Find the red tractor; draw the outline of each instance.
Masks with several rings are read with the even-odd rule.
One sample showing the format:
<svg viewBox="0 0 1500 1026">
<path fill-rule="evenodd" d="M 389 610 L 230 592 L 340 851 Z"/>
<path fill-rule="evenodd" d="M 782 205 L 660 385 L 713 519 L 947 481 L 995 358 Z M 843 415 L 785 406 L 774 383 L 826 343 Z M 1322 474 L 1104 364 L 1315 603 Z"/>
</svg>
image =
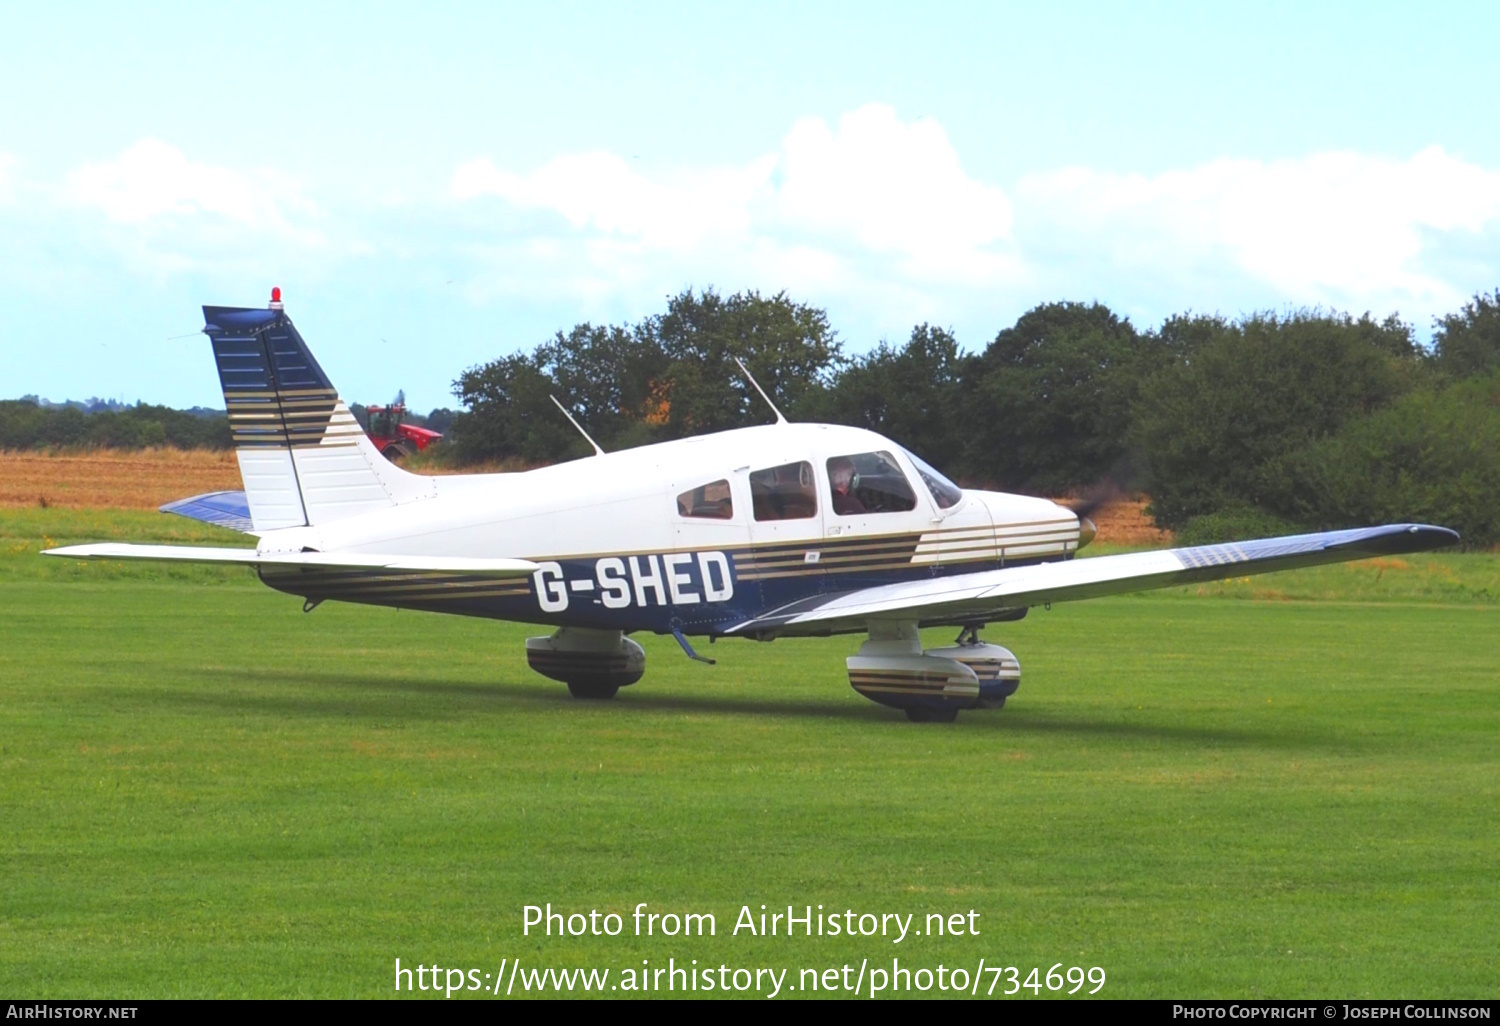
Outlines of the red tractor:
<svg viewBox="0 0 1500 1026">
<path fill-rule="evenodd" d="M 414 452 L 424 451 L 428 446 L 442 437 L 441 433 L 404 422 L 407 414 L 404 403 L 394 402 L 387 406 L 366 406 L 369 425 L 367 432 L 369 438 L 386 459 L 397 462 Z"/>
</svg>

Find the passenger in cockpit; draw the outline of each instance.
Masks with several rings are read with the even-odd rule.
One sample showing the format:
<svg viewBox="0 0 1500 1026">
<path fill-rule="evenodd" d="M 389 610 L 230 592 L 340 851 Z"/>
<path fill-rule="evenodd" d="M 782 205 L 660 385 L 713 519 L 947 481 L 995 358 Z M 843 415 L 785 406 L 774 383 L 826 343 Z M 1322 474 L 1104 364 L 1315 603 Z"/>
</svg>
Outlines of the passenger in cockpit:
<svg viewBox="0 0 1500 1026">
<path fill-rule="evenodd" d="M 835 513 L 841 515 L 864 514 L 867 510 L 863 503 L 854 492 L 855 468 L 853 462 L 845 457 L 837 457 L 827 462 L 832 496 L 832 503 Z"/>
</svg>

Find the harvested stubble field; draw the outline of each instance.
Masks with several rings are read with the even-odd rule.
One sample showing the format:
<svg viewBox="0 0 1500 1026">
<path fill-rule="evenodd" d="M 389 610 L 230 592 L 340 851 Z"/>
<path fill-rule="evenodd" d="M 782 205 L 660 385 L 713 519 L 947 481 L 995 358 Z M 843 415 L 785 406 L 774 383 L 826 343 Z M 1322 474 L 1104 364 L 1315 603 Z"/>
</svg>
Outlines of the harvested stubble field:
<svg viewBox="0 0 1500 1026">
<path fill-rule="evenodd" d="M 242 484 L 235 456 L 232 451 L 188 450 L 158 448 L 135 451 L 101 450 L 59 453 L 0 451 L 0 508 L 34 507 L 76 509 L 153 509 L 173 500 L 210 491 L 241 489 Z"/>
</svg>

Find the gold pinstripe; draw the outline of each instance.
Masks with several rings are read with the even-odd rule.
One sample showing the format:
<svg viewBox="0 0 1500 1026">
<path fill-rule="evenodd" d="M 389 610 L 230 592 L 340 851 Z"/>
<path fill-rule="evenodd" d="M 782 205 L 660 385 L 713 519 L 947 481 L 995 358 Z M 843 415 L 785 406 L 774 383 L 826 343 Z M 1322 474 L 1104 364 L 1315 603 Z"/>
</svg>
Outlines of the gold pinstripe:
<svg viewBox="0 0 1500 1026">
<path fill-rule="evenodd" d="M 481 596 L 485 597 L 524 596 L 531 594 L 529 587 L 524 589 L 496 585 L 492 582 L 453 582 L 419 585 L 392 584 L 373 586 L 334 585 L 314 588 L 320 592 L 377 597 L 407 597 L 428 596 L 447 599 Z"/>
<path fill-rule="evenodd" d="M 233 441 L 237 447 L 309 449 L 323 447 L 325 440 L 330 447 L 346 447 L 359 444 L 348 430 L 332 430 L 334 425 L 348 425 L 336 390 L 326 388 L 248 391 L 228 391 L 224 392 Z M 341 437 L 328 440 L 330 434 Z"/>
<path fill-rule="evenodd" d="M 246 399 L 274 397 L 280 399 L 290 398 L 321 397 L 337 398 L 337 391 L 333 389 L 318 388 L 316 389 L 284 390 L 274 390 L 270 389 L 253 391 L 224 392 L 226 399 Z"/>
</svg>

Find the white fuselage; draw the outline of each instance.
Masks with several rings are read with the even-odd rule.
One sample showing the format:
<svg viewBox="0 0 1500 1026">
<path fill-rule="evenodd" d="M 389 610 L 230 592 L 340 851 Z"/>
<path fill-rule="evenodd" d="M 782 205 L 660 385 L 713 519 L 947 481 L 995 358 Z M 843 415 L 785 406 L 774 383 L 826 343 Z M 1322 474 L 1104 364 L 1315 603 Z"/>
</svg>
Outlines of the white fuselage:
<svg viewBox="0 0 1500 1026">
<path fill-rule="evenodd" d="M 1078 519 L 1070 510 L 1045 499 L 969 489 L 951 508 L 941 509 L 900 447 L 872 431 L 833 425 L 781 424 L 735 430 L 611 453 L 524 472 L 434 477 L 434 496 L 319 526 L 282 529 L 261 536 L 261 551 L 371 552 L 439 556 L 550 558 L 805 543 L 812 552 L 821 542 L 898 534 L 922 535 L 914 560 L 916 565 L 985 559 L 1010 560 L 1065 556 L 1078 548 Z M 917 501 L 912 511 L 835 515 L 829 481 L 822 469 L 829 458 L 868 451 L 891 452 L 912 485 Z M 749 475 L 758 469 L 802 461 L 812 463 L 818 500 L 814 516 L 761 522 L 754 517 Z M 680 516 L 677 495 L 717 479 L 729 482 L 735 514 L 723 520 Z"/>
</svg>

